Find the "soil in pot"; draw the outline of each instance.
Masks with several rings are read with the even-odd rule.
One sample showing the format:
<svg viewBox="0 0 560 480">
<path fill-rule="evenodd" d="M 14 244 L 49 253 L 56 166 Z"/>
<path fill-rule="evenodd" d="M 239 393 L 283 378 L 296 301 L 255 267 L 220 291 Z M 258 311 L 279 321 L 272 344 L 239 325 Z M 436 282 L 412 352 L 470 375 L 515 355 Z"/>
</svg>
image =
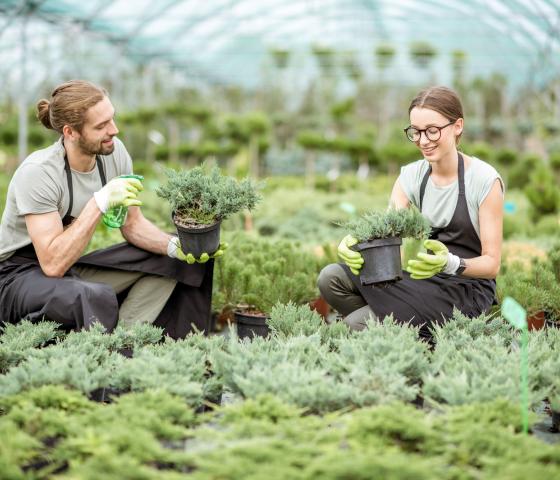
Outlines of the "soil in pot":
<svg viewBox="0 0 560 480">
<path fill-rule="evenodd" d="M 256 336 L 267 337 L 269 333 L 269 328 L 266 322 L 268 318 L 267 316 L 259 312 L 244 311 L 236 310 L 234 316 L 237 327 L 237 334 L 240 340 L 247 338 L 253 339 Z"/>
<path fill-rule="evenodd" d="M 211 225 L 203 225 L 192 223 L 188 223 L 172 215 L 173 221 L 176 227 L 181 246 L 184 253 L 192 253 L 197 259 L 204 253 L 213 254 L 218 250 L 220 242 L 220 232 L 221 220 Z"/>
<path fill-rule="evenodd" d="M 545 315 L 545 311 L 538 311 L 527 317 L 528 330 L 530 331 L 535 330 L 539 330 L 543 329 L 546 321 Z"/>
<path fill-rule="evenodd" d="M 350 248 L 361 253 L 364 260 L 363 266 L 360 272 L 360 278 L 362 285 L 370 285 L 379 283 L 394 282 L 402 279 L 402 269 L 400 249 L 402 242 L 401 237 L 389 237 L 391 238 L 376 239 L 366 242 L 359 243 Z"/>
</svg>

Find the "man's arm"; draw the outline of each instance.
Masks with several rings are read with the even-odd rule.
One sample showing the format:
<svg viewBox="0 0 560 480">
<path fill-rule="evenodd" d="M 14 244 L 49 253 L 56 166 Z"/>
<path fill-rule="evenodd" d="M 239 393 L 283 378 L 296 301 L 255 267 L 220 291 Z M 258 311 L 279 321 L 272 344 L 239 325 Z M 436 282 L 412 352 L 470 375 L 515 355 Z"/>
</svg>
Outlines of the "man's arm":
<svg viewBox="0 0 560 480">
<path fill-rule="evenodd" d="M 167 255 L 167 249 L 171 235 L 165 233 L 144 217 L 139 207 L 133 207 L 128 208 L 128 216 L 125 225 L 121 228 L 121 232 L 126 240 L 130 243 L 140 248 L 156 254 Z"/>
<path fill-rule="evenodd" d="M 27 229 L 37 254 L 42 271 L 48 277 L 62 277 L 82 254 L 91 239 L 102 214 L 93 198 L 88 202 L 80 215 L 68 228 L 64 229 L 58 211 L 41 214 L 30 214 L 25 216 Z"/>
</svg>

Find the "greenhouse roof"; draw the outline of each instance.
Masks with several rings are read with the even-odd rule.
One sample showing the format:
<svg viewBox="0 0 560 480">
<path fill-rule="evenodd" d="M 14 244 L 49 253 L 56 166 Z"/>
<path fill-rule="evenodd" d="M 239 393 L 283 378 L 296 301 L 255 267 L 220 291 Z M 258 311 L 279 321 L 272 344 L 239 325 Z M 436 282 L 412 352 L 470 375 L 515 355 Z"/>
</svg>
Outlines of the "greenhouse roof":
<svg viewBox="0 0 560 480">
<path fill-rule="evenodd" d="M 441 82 L 448 82 L 452 74 L 452 52 L 458 50 L 466 52 L 466 71 L 470 78 L 497 72 L 507 77 L 511 85 L 541 85 L 558 72 L 560 65 L 560 4 L 555 0 L 208 0 L 91 0 L 87 2 L 75 0 L 0 0 L 0 68 L 4 78 L 16 85 L 18 65 L 25 59 L 30 77 L 36 76 L 35 81 L 90 73 L 93 68 L 118 76 L 122 69 L 164 64 L 190 81 L 254 86 L 263 80 L 267 68 L 273 64 L 269 52 L 274 49 L 289 50 L 290 56 L 287 71 L 293 72 L 294 81 L 318 71 L 310 53 L 314 47 L 328 48 L 352 58 L 367 73 L 376 71 L 374 51 L 377 46 L 391 44 L 396 50 L 394 61 L 386 73 L 386 78 L 400 81 L 429 74 Z M 417 67 L 409 53 L 411 42 L 429 42 L 438 52 L 427 74 Z M 330 69 L 327 75 L 343 75 L 342 69 Z"/>
</svg>

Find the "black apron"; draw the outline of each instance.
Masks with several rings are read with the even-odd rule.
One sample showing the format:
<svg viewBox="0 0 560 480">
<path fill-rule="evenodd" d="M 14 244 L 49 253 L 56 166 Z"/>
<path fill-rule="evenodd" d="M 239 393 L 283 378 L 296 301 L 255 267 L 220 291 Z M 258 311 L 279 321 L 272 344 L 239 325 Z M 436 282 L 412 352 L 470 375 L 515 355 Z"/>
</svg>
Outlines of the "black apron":
<svg viewBox="0 0 560 480">
<path fill-rule="evenodd" d="M 425 337 L 430 337 L 429 326 L 434 323 L 440 324 L 452 316 L 454 307 L 472 318 L 488 311 L 495 299 L 495 280 L 469 278 L 459 275 L 449 275 L 441 273 L 424 280 L 411 280 L 409 272 L 403 271 L 403 280 L 384 286 L 362 286 L 359 276 L 353 275 L 345 264 L 341 264 L 350 278 L 374 313 L 381 319 L 390 314 L 401 323 L 408 322 L 421 327 L 420 334 Z M 481 255 L 482 246 L 470 218 L 465 194 L 464 167 L 463 156 L 458 154 L 458 177 L 459 191 L 456 208 L 450 222 L 446 227 L 433 229 L 429 238 L 438 240 L 445 244 L 451 253 L 463 258 L 473 258 Z M 426 185 L 432 171 L 430 166 L 422 181 L 420 189 L 420 210 L 421 212 Z"/>
<path fill-rule="evenodd" d="M 34 248 L 32 244 L 17 250 L 10 258 L 0 263 L 0 322 L 18 323 L 23 317 L 35 322 L 46 319 L 58 322 L 69 328 L 88 328 L 95 322 L 100 322 L 109 332 L 117 325 L 119 300 L 111 286 L 82 280 L 73 267 L 61 278 L 46 277 L 40 267 Z M 189 264 L 165 256 L 154 254 L 124 242 L 80 257 L 76 265 L 153 274 L 177 280 L 177 285 L 153 325 L 163 327 L 165 333 L 173 338 L 183 338 L 194 329 L 208 332 L 210 316 L 214 260 L 210 260 L 205 264 Z M 64 226 L 69 226 L 74 219 L 71 215 L 73 203 L 73 190 L 70 166 L 65 155 L 65 168 L 70 198 L 69 207 L 62 220 Z M 95 157 L 103 186 L 107 182 L 101 158 Z"/>
</svg>

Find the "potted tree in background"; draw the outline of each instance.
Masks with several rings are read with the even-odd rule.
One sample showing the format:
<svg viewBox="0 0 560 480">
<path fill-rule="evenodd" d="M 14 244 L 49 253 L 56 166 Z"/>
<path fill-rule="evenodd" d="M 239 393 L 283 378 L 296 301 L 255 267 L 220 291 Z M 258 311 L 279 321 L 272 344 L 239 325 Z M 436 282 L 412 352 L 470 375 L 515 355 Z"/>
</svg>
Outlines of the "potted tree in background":
<svg viewBox="0 0 560 480">
<path fill-rule="evenodd" d="M 402 279 L 402 271 L 400 247 L 402 243 L 402 238 L 408 237 L 416 239 L 423 239 L 428 237 L 431 230 L 429 221 L 415 207 L 400 209 L 391 208 L 383 212 L 371 212 L 342 225 L 350 234 L 358 240 L 357 244 L 350 248 L 361 253 L 364 259 L 364 263 L 360 273 L 361 284 L 366 285 L 396 281 Z"/>
<path fill-rule="evenodd" d="M 234 178 L 222 175 L 219 169 L 215 167 L 208 172 L 204 165 L 188 170 L 177 171 L 167 170 L 168 182 L 157 189 L 156 194 L 169 202 L 172 208 L 172 219 L 176 227 L 183 252 L 193 254 L 197 259 L 203 253 L 213 254 L 218 248 L 220 241 L 220 227 L 222 219 L 245 209 L 252 209 L 260 200 L 257 186 L 249 179 L 238 181 Z"/>
</svg>

